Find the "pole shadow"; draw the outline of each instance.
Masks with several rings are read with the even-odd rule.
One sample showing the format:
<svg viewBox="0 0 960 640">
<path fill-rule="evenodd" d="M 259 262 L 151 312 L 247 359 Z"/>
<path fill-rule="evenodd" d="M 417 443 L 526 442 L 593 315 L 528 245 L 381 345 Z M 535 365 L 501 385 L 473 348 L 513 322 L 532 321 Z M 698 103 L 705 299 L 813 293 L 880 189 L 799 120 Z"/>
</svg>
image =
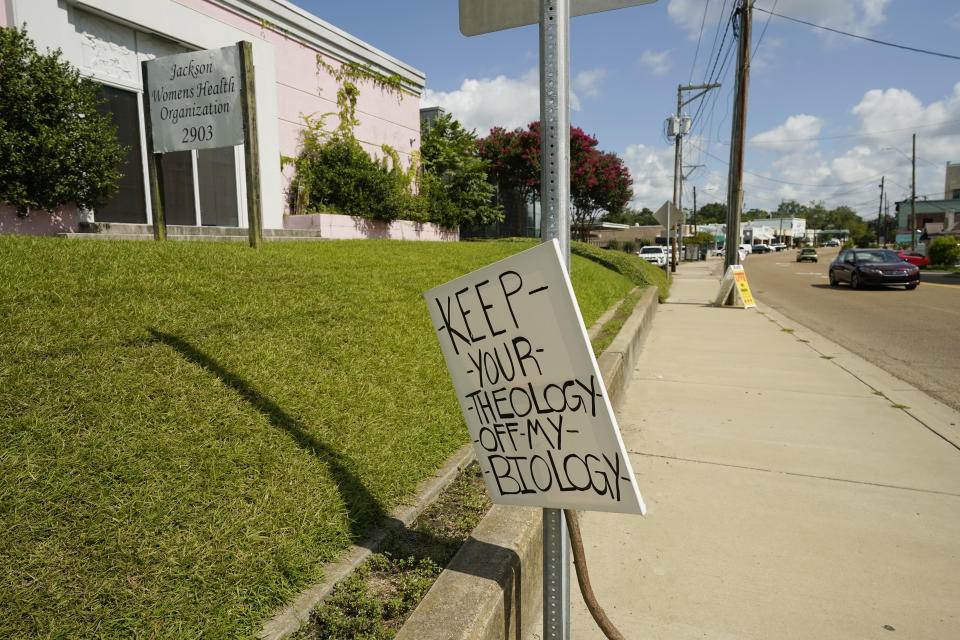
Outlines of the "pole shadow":
<svg viewBox="0 0 960 640">
<path fill-rule="evenodd" d="M 288 434 L 297 445 L 326 464 L 338 488 L 348 513 L 352 540 L 357 541 L 367 536 L 372 528 L 383 522 L 387 514 L 383 507 L 364 485 L 351 468 L 351 461 L 338 451 L 313 436 L 305 426 L 287 413 L 272 400 L 262 394 L 243 378 L 224 367 L 217 361 L 178 336 L 151 329 L 149 331 L 155 341 L 165 344 L 175 350 L 187 360 L 200 366 L 216 375 L 222 382 L 236 391 L 243 399 L 267 418 L 273 426 Z"/>
</svg>

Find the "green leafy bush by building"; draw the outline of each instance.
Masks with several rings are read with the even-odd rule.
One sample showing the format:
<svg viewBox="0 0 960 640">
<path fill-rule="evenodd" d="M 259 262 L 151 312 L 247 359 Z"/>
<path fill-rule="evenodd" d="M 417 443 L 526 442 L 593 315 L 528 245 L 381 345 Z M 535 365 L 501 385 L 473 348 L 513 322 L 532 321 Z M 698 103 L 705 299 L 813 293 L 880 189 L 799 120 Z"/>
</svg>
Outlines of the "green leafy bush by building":
<svg viewBox="0 0 960 640">
<path fill-rule="evenodd" d="M 79 208 L 93 208 L 102 203 L 116 191 L 121 174 L 119 167 L 127 150 L 117 142 L 116 130 L 109 117 L 96 111 L 101 99 L 99 85 L 81 77 L 78 71 L 60 58 L 60 50 L 40 54 L 24 29 L 0 27 L 0 201 L 16 208 L 20 215 L 26 215 L 33 209 L 49 210 L 74 202 Z"/>
<path fill-rule="evenodd" d="M 955 238 L 945 237 L 938 237 L 932 239 L 927 248 L 927 257 L 929 257 L 932 265 L 948 266 L 952 267 L 960 261 L 960 246 Z"/>
</svg>

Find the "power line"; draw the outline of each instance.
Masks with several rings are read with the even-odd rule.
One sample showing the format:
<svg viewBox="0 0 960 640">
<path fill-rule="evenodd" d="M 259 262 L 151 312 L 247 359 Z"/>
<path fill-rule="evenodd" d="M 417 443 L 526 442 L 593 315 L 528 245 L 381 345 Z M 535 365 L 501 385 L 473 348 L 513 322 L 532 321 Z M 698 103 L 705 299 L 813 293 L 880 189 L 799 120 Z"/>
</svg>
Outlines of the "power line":
<svg viewBox="0 0 960 640">
<path fill-rule="evenodd" d="M 705 25 L 705 21 L 709 5 L 709 2 L 704 2 L 704 7 L 697 44 L 694 57 L 692 62 L 688 84 L 692 84 L 693 73 L 695 69 Z"/>
<path fill-rule="evenodd" d="M 813 27 L 854 38 L 860 39 L 879 44 L 925 54 L 937 56 L 956 60 L 960 60 L 960 56 L 911 47 L 867 37 L 816 24 L 788 16 L 776 13 L 773 11 L 754 6 L 755 9 L 769 14 L 775 16 Z"/>
<path fill-rule="evenodd" d="M 755 46 L 753 52 L 752 56 L 756 58 L 757 51 L 759 48 L 759 46 L 762 41 L 773 15 L 772 12 L 768 14 L 768 18 L 766 22 Z M 779 0 L 774 0 L 773 10 L 775 10 Z"/>
</svg>

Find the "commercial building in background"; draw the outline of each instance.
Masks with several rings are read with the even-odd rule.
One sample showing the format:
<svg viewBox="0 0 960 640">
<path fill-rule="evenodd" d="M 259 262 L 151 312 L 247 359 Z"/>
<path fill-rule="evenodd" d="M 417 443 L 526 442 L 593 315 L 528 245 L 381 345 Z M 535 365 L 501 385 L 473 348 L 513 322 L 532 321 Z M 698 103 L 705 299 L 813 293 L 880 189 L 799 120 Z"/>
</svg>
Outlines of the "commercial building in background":
<svg viewBox="0 0 960 640">
<path fill-rule="evenodd" d="M 389 145 L 407 163 L 420 145 L 419 97 L 424 87 L 425 74 L 284 0 L 0 0 L 0 27 L 24 26 L 40 51 L 60 48 L 64 59 L 103 87 L 104 109 L 112 113 L 121 143 L 129 148 L 118 193 L 108 203 L 92 212 L 79 212 L 68 206 L 50 215 L 34 214 L 19 220 L 11 207 L 0 206 L 0 231 L 41 234 L 76 231 L 80 214 L 92 222 L 152 224 L 147 158 L 141 61 L 168 55 L 229 46 L 243 40 L 252 42 L 256 81 L 256 103 L 264 229 L 282 229 L 290 206 L 287 189 L 295 170 L 281 159 L 297 156 L 305 116 L 337 112 L 337 81 L 331 72 L 347 62 L 397 80 L 402 91 L 388 91 L 369 80 L 358 80 L 356 137 L 372 155 L 382 154 L 381 145 Z M 247 227 L 243 146 L 169 153 L 164 155 L 166 222 L 171 225 Z M 338 118 L 328 115 L 324 128 L 335 129 Z"/>
<path fill-rule="evenodd" d="M 960 164 L 946 161 L 945 184 L 944 200 L 960 200 Z"/>
<path fill-rule="evenodd" d="M 960 172 L 960 164 L 946 162 L 944 200 L 929 200 L 925 198 L 919 198 L 911 205 L 911 199 L 895 202 L 897 225 L 896 242 L 900 244 L 912 244 L 916 241 L 922 248 L 932 237 L 945 236 L 960 238 Z"/>
</svg>

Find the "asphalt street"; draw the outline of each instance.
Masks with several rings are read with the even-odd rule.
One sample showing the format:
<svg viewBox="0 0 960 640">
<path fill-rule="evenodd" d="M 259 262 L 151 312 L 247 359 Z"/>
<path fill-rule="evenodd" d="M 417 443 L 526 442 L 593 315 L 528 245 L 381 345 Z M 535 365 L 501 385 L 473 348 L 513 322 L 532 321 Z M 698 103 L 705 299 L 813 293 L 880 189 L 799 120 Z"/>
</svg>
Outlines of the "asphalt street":
<svg viewBox="0 0 960 640">
<path fill-rule="evenodd" d="M 922 272 L 920 286 L 914 291 L 905 291 L 902 287 L 854 290 L 845 285 L 830 287 L 827 274 L 830 261 L 837 256 L 838 249 L 819 248 L 819 262 L 796 263 L 796 251 L 750 255 L 743 262 L 753 294 L 759 301 L 781 312 L 786 316 L 853 351 L 865 359 L 932 396 L 956 410 L 960 410 L 960 341 L 956 339 L 954 328 L 960 323 L 960 276 Z"/>
</svg>

